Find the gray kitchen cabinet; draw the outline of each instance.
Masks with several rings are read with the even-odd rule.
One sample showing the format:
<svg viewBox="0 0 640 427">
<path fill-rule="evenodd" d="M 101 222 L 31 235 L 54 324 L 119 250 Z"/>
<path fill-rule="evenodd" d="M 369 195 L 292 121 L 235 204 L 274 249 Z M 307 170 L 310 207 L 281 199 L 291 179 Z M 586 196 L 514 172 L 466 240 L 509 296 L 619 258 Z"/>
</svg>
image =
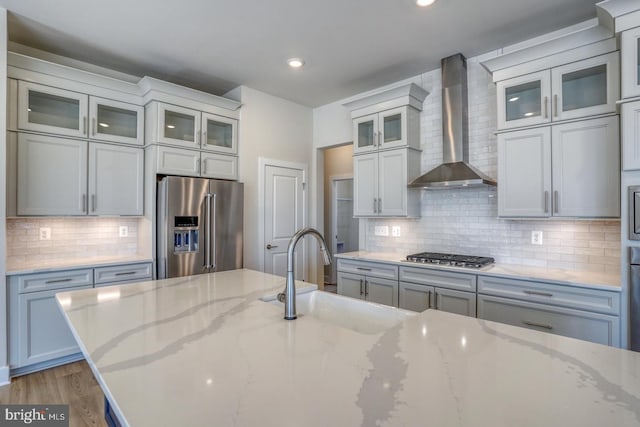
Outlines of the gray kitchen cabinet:
<svg viewBox="0 0 640 427">
<path fill-rule="evenodd" d="M 238 157 L 234 156 L 178 148 L 158 145 L 159 146 L 153 146 L 147 150 L 149 156 L 155 156 L 157 160 L 156 171 L 161 174 L 202 177 L 234 180 L 238 180 Z"/>
<path fill-rule="evenodd" d="M 50 136 L 20 133 L 18 137 L 17 162 L 17 214 L 26 216 L 35 215 L 86 215 L 87 189 L 87 157 L 88 143 L 84 141 L 65 139 Z"/>
<path fill-rule="evenodd" d="M 622 109 L 622 169 L 626 171 L 635 170 L 640 170 L 640 101 L 636 101 L 623 104 Z"/>
<path fill-rule="evenodd" d="M 214 153 L 204 152 L 204 151 L 200 154 L 201 168 L 201 177 L 231 180 L 238 180 L 238 157 Z"/>
<path fill-rule="evenodd" d="M 152 263 L 138 263 L 136 264 L 132 264 L 98 267 L 94 268 L 94 283 L 96 288 L 99 287 L 113 285 L 120 283 L 125 283 L 143 281 L 152 279 Z"/>
<path fill-rule="evenodd" d="M 498 180 L 500 184 L 498 190 L 498 214 L 502 217 L 556 217 L 611 218 L 619 217 L 619 157 L 618 116 L 605 117 L 555 125 L 548 127 L 529 129 L 498 134 Z"/>
<path fill-rule="evenodd" d="M 622 32 L 621 39 L 621 76 L 622 98 L 632 98 L 640 95 L 640 27 L 635 27 Z"/>
<path fill-rule="evenodd" d="M 474 317 L 476 316 L 476 276 L 472 274 L 435 270 L 417 267 L 400 267 L 399 272 L 400 283 L 399 292 L 399 307 L 415 311 L 423 311 L 429 308 Z"/>
<path fill-rule="evenodd" d="M 98 143 L 90 143 L 89 148 L 89 180 L 88 184 L 89 204 L 89 215 L 143 215 L 143 185 L 144 151 L 140 148 L 129 147 Z"/>
<path fill-rule="evenodd" d="M 363 292 L 364 276 L 350 273 L 341 272 L 337 272 L 337 293 L 349 297 L 359 299 L 364 299 L 364 290 Z"/>
<path fill-rule="evenodd" d="M 144 107 L 114 100 L 89 96 L 90 128 L 89 135 L 90 139 L 117 143 L 138 145 L 141 146 L 144 144 Z"/>
<path fill-rule="evenodd" d="M 398 267 L 390 264 L 338 259 L 337 288 L 338 294 L 369 301 L 392 306 L 398 306 Z"/>
</svg>

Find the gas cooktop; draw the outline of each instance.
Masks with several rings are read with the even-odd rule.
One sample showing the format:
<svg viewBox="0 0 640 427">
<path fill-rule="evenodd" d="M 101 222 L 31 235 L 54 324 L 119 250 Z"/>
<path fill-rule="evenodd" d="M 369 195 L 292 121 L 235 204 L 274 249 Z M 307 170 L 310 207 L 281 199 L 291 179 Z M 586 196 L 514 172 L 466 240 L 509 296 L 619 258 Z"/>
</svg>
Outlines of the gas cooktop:
<svg viewBox="0 0 640 427">
<path fill-rule="evenodd" d="M 424 252 L 406 256 L 407 261 L 419 263 L 443 265 L 477 269 L 488 265 L 494 263 L 494 258 L 488 257 L 470 256 L 466 255 L 448 254 L 439 253 Z"/>
</svg>

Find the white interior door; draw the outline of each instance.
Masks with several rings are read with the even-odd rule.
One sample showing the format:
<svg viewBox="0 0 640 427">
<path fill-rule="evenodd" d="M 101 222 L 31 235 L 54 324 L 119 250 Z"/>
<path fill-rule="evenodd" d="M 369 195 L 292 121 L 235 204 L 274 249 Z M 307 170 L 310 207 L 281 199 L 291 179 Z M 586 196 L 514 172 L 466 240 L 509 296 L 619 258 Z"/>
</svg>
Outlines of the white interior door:
<svg viewBox="0 0 640 427">
<path fill-rule="evenodd" d="M 266 165 L 264 171 L 264 183 L 265 205 L 264 214 L 265 236 L 264 262 L 265 272 L 282 276 L 286 276 L 287 270 L 287 247 L 290 240 L 297 230 L 304 227 L 305 185 L 305 173 L 304 169 Z M 305 271 L 305 248 L 303 242 L 300 242 L 296 249 L 295 257 L 296 261 L 295 270 L 296 279 L 303 279 Z"/>
</svg>

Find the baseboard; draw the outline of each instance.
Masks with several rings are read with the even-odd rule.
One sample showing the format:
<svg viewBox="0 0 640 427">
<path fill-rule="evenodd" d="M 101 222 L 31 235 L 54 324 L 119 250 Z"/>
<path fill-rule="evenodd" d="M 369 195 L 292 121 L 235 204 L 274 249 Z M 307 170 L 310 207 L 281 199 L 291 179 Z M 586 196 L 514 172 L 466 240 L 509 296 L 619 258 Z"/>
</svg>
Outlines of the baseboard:
<svg viewBox="0 0 640 427">
<path fill-rule="evenodd" d="M 0 367 L 0 386 L 2 386 L 10 384 L 10 370 L 8 365 Z"/>
</svg>

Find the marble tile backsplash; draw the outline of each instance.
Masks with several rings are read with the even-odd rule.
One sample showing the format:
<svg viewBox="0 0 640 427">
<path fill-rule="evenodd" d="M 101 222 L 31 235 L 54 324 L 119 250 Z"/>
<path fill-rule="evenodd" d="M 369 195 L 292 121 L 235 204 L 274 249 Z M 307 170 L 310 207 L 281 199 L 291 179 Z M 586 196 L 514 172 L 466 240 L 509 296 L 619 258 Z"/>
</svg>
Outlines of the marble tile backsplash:
<svg viewBox="0 0 640 427">
<path fill-rule="evenodd" d="M 366 250 L 398 253 L 404 255 L 421 251 L 434 251 L 491 256 L 500 263 L 595 271 L 620 272 L 620 221 L 549 220 L 505 220 L 497 218 L 497 188 L 470 188 L 457 190 L 421 191 L 421 218 L 413 220 L 367 220 Z M 489 176 L 497 178 L 496 101 L 496 88 L 489 73 L 480 65 L 480 58 L 469 58 L 467 62 L 468 70 L 469 130 L 469 155 L 471 164 Z M 435 70 L 422 75 L 415 81 L 430 92 L 423 105 L 421 117 L 421 169 L 424 173 L 442 162 L 441 71 Z M 401 237 L 383 237 L 374 235 L 375 225 L 400 225 Z M 535 230 L 543 231 L 543 245 L 531 245 L 531 233 Z"/>
<path fill-rule="evenodd" d="M 28 263 L 36 259 L 43 262 L 71 260 L 77 258 L 84 258 L 114 256 L 126 256 L 138 254 L 138 232 L 139 220 L 135 218 L 11 218 L 7 219 L 7 261 L 8 265 Z M 40 240 L 39 232 L 42 227 L 51 228 L 51 240 Z M 128 237 L 119 237 L 119 226 L 128 226 Z"/>
</svg>

